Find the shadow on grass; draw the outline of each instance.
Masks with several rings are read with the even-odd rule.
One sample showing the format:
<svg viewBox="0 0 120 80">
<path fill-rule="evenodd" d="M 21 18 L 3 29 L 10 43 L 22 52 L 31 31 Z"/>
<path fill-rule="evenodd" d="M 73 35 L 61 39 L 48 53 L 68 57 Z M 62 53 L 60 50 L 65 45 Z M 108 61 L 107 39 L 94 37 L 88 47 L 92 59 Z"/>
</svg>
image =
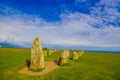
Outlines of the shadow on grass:
<svg viewBox="0 0 120 80">
<path fill-rule="evenodd" d="M 40 72 L 44 70 L 46 68 L 38 69 L 30 69 L 30 66 L 31 62 L 29 58 L 27 61 L 26 59 L 26 65 L 30 71 L 36 72 Z"/>
<path fill-rule="evenodd" d="M 54 60 L 54 63 L 58 65 L 59 60 L 58 62 L 58 60 Z"/>
<path fill-rule="evenodd" d="M 31 63 L 29 58 L 27 61 L 26 59 L 26 64 L 29 69 Z"/>
<path fill-rule="evenodd" d="M 28 69 L 31 71 L 36 72 L 40 72 L 44 70 L 46 68 L 42 68 L 40 69 Z"/>
<path fill-rule="evenodd" d="M 68 58 L 71 60 L 73 60 L 73 58 Z"/>
<path fill-rule="evenodd" d="M 53 62 L 59 66 L 71 66 L 70 63 L 59 64 L 59 60 L 53 60 L 55 61 Z"/>
<path fill-rule="evenodd" d="M 63 63 L 65 64 L 60 64 L 60 66 L 71 66 L 71 64 L 69 63 Z"/>
</svg>

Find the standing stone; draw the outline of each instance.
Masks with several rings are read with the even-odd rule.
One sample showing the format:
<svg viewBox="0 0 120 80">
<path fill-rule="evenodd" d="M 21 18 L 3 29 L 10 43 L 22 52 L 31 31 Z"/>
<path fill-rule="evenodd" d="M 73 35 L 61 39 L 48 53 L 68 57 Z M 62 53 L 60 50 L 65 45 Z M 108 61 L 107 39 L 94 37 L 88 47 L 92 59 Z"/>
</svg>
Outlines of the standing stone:
<svg viewBox="0 0 120 80">
<path fill-rule="evenodd" d="M 84 50 L 80 51 L 79 50 L 78 55 L 81 56 L 84 54 Z"/>
<path fill-rule="evenodd" d="M 48 55 L 51 55 L 52 53 L 50 49 L 48 52 Z"/>
<path fill-rule="evenodd" d="M 35 70 L 39 69 L 43 69 L 44 67 L 44 56 L 42 48 L 40 39 L 37 37 L 36 39 L 35 37 L 33 44 L 32 43 L 31 54 L 31 60 L 30 69 Z"/>
<path fill-rule="evenodd" d="M 68 50 L 64 50 L 59 59 L 59 60 L 58 64 L 61 65 L 68 63 L 69 63 L 69 51 Z"/>
<path fill-rule="evenodd" d="M 48 55 L 50 55 L 54 53 L 54 50 L 49 50 L 48 53 Z"/>
<path fill-rule="evenodd" d="M 82 52 L 82 56 L 85 52 L 84 50 L 80 51 Z"/>
<path fill-rule="evenodd" d="M 55 50 L 52 50 L 53 55 L 55 52 Z"/>
<path fill-rule="evenodd" d="M 64 51 L 66 54 L 69 59 L 70 54 L 69 56 L 69 50 L 64 50 Z"/>
<path fill-rule="evenodd" d="M 58 51 L 55 49 L 54 52 L 55 53 Z"/>
<path fill-rule="evenodd" d="M 77 52 L 73 52 L 72 58 L 73 60 L 77 60 L 79 57 L 79 56 Z"/>
<path fill-rule="evenodd" d="M 47 56 L 47 50 L 43 50 L 44 56 Z"/>
</svg>

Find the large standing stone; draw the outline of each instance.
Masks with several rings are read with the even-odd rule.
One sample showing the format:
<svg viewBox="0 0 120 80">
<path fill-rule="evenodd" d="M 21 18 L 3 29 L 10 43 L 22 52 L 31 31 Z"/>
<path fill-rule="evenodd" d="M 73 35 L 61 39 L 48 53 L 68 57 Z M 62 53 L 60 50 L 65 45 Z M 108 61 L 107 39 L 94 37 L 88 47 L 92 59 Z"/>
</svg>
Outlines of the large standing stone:
<svg viewBox="0 0 120 80">
<path fill-rule="evenodd" d="M 31 60 L 30 69 L 34 70 L 39 69 L 43 69 L 44 67 L 44 56 L 42 48 L 40 39 L 37 37 L 36 39 L 35 37 L 33 44 L 32 43 L 31 54 Z"/>
<path fill-rule="evenodd" d="M 62 54 L 60 56 L 58 64 L 61 65 L 68 63 L 69 63 L 69 51 L 68 50 L 64 50 Z"/>
<path fill-rule="evenodd" d="M 77 60 L 79 57 L 79 56 L 77 52 L 73 52 L 72 58 L 73 60 Z"/>
</svg>

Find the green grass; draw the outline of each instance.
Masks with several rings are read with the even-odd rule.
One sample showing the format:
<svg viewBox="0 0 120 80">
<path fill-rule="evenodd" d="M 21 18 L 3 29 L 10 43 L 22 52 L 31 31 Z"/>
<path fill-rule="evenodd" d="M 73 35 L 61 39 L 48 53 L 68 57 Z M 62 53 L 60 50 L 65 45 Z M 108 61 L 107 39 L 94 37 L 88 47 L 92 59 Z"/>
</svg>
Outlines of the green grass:
<svg viewBox="0 0 120 80">
<path fill-rule="evenodd" d="M 46 68 L 41 68 L 43 69 L 28 69 L 34 72 L 40 72 L 44 70 Z"/>
<path fill-rule="evenodd" d="M 51 72 L 41 76 L 32 76 L 20 74 L 19 75 L 18 70 L 19 70 L 26 66 L 27 66 L 26 61 L 30 59 L 30 49 L 26 49 L 8 48 L 0 48 L 0 80 L 120 80 L 120 54 L 114 54 L 91 52 L 87 52 L 81 57 L 77 60 L 71 60 L 70 58 L 69 64 L 71 65 L 67 66 L 62 66 L 59 68 L 58 68 Z M 46 61 L 58 61 L 61 51 L 60 51 L 56 53 L 46 57 L 45 58 Z"/>
</svg>

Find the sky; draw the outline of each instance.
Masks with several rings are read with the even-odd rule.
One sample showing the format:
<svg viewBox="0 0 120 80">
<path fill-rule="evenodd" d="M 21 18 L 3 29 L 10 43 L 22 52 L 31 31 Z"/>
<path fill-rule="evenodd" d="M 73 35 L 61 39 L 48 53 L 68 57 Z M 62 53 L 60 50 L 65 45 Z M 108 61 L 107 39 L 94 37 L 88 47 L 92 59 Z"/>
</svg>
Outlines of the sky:
<svg viewBox="0 0 120 80">
<path fill-rule="evenodd" d="M 32 44 L 35 37 L 39 37 L 41 39 L 43 47 L 47 47 L 51 49 L 76 49 L 93 50 L 97 50 L 116 51 L 120 51 L 120 0 L 0 0 L 0 44 L 1 46 L 6 43 L 17 45 L 24 47 L 28 47 L 30 48 Z"/>
</svg>

